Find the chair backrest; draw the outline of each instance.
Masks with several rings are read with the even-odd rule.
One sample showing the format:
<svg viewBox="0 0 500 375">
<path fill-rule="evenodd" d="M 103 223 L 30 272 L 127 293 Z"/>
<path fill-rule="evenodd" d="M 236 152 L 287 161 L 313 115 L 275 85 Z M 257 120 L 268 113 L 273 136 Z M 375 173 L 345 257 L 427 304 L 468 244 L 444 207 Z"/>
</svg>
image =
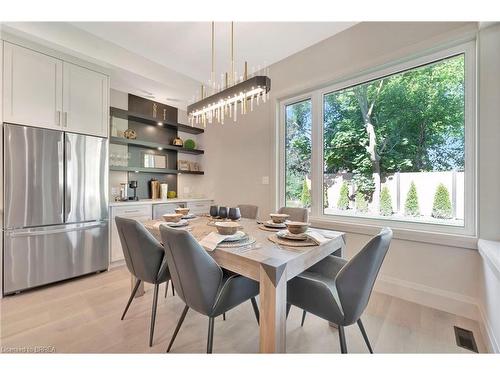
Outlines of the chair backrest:
<svg viewBox="0 0 500 375">
<path fill-rule="evenodd" d="M 341 305 L 344 315 L 344 325 L 351 325 L 359 319 L 367 305 L 377 276 L 384 259 L 389 248 L 392 237 L 392 230 L 389 228 L 383 228 L 380 233 L 369 241 L 360 252 L 355 255 L 349 262 L 345 264 L 335 279 L 335 283 Z"/>
<path fill-rule="evenodd" d="M 156 283 L 165 253 L 164 249 L 161 245 L 147 229 L 139 222 L 133 219 L 121 217 L 116 217 L 115 219 L 127 267 L 130 272 L 137 278 L 143 281 L 151 283 Z"/>
<path fill-rule="evenodd" d="M 242 218 L 253 219 L 257 219 L 258 215 L 258 210 L 259 210 L 258 206 L 254 205 L 242 204 L 238 205 L 241 215 Z"/>
<path fill-rule="evenodd" d="M 290 216 L 289 220 L 294 221 L 304 222 L 308 222 L 308 209 L 306 208 L 292 207 L 281 207 L 278 211 L 278 213 L 285 214 L 286 214 Z"/>
<path fill-rule="evenodd" d="M 191 308 L 205 315 L 209 315 L 214 307 L 223 278 L 223 274 L 222 270 L 218 265 L 189 232 L 181 229 L 174 229 L 162 224 L 160 227 L 162 241 L 165 247 L 167 262 L 176 291 L 181 299 Z"/>
</svg>

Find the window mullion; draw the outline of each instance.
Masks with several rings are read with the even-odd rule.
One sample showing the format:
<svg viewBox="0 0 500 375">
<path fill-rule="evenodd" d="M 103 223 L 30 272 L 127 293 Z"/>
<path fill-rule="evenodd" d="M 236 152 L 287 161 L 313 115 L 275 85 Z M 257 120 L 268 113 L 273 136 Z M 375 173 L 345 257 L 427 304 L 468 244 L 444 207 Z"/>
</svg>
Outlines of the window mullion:
<svg viewBox="0 0 500 375">
<path fill-rule="evenodd" d="M 323 175 L 322 177 L 323 171 L 322 164 L 323 166 L 322 127 L 322 119 L 323 115 L 321 95 L 320 91 L 316 90 L 311 97 L 312 103 L 312 115 L 311 138 L 311 203 L 311 213 L 313 217 L 318 217 L 322 214 L 323 200 Z"/>
</svg>

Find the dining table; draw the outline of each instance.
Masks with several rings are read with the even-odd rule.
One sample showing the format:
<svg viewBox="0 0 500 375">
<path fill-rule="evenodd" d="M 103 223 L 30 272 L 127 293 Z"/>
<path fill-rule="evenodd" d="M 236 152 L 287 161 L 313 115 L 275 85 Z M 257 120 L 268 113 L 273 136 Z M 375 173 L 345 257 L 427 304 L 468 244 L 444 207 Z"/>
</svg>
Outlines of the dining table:
<svg viewBox="0 0 500 375">
<path fill-rule="evenodd" d="M 270 239 L 276 240 L 276 233 L 270 229 L 263 227 L 261 222 L 243 218 L 238 221 L 241 225 L 241 229 L 251 240 L 249 244 L 237 245 L 226 247 L 219 246 L 208 252 L 220 267 L 247 277 L 259 283 L 259 305 L 260 309 L 259 336 L 259 347 L 261 353 L 284 353 L 286 349 L 286 312 L 287 282 L 329 255 L 343 256 L 345 247 L 345 233 L 317 228 L 309 229 L 323 235 L 327 241 L 322 241 L 320 245 L 315 244 L 296 246 L 289 246 L 278 241 L 274 242 Z M 199 241 L 212 232 L 216 232 L 214 220 L 209 217 L 197 217 L 189 220 L 189 225 L 179 229 L 187 230 Z M 149 220 L 142 222 L 151 234 L 161 242 L 160 225 L 167 225 L 163 220 Z"/>
</svg>

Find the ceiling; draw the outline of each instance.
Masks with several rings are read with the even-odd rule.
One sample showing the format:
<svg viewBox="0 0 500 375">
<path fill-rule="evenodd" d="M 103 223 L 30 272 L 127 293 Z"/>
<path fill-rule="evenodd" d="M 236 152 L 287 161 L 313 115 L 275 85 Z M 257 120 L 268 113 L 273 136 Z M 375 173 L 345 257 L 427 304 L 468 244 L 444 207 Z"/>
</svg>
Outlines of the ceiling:
<svg viewBox="0 0 500 375">
<path fill-rule="evenodd" d="M 211 66 L 211 22 L 74 22 L 73 25 L 92 34 L 201 82 L 206 82 L 210 78 Z M 270 65 L 348 28 L 355 24 L 347 22 L 235 22 L 234 27 L 234 39 L 235 69 L 238 75 L 242 74 L 244 61 L 248 61 L 249 73 L 254 69 Z M 215 22 L 215 61 L 216 79 L 221 80 L 221 74 L 230 69 L 230 22 Z"/>
</svg>

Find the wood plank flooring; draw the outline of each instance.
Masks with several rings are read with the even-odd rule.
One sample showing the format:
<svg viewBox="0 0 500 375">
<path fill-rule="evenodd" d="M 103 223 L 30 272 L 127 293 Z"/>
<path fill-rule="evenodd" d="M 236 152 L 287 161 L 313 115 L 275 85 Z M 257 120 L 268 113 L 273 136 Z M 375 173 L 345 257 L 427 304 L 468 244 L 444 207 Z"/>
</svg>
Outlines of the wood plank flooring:
<svg viewBox="0 0 500 375">
<path fill-rule="evenodd" d="M 168 298 L 164 298 L 164 285 L 160 291 L 153 348 L 148 347 L 149 330 L 152 298 L 152 286 L 146 286 L 146 294 L 134 300 L 124 321 L 119 320 L 130 293 L 130 277 L 125 267 L 118 267 L 109 271 L 0 299 L 0 348 L 3 353 L 19 347 L 51 346 L 59 353 L 161 353 L 165 351 L 178 319 L 184 306 L 183 302 L 169 290 Z M 484 352 L 485 348 L 477 322 L 382 294 L 374 293 L 363 317 L 364 324 L 376 353 L 472 353 L 456 346 L 453 328 L 456 325 L 473 331 L 480 352 Z M 258 328 L 250 302 L 229 311 L 226 321 L 216 318 L 214 340 L 214 353 L 255 353 L 259 351 Z M 304 327 L 300 327 L 301 311 L 293 307 L 287 322 L 287 353 L 340 353 L 340 348 L 337 330 L 323 320 L 308 314 Z M 208 319 L 193 311 L 189 312 L 172 349 L 172 353 L 205 353 Z M 352 353 L 366 353 L 367 350 L 357 326 L 346 327 L 347 350 Z"/>
</svg>

